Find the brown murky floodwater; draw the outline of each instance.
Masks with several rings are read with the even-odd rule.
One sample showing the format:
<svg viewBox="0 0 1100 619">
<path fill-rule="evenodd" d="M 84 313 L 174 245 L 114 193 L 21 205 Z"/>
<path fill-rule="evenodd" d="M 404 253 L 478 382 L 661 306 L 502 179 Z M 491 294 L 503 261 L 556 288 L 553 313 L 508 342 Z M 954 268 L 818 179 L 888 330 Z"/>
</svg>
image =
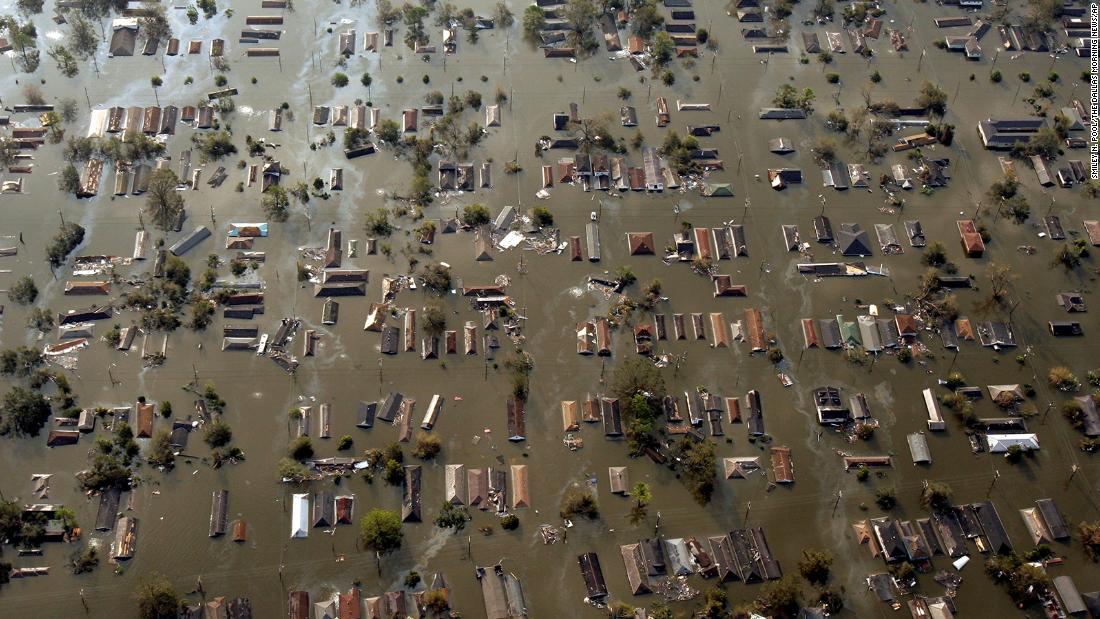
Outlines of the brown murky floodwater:
<svg viewBox="0 0 1100 619">
<path fill-rule="evenodd" d="M 271 13 L 252 0 L 233 4 L 234 15 L 188 25 L 182 10 L 169 9 L 180 39 L 227 39 L 238 110 L 227 119 L 243 152 L 243 135 L 267 136 L 294 182 L 343 166 L 345 189 L 326 201 L 314 199 L 255 245 L 269 257 L 261 269 L 268 305 L 257 324 L 270 334 L 284 316 L 297 316 L 322 335 L 318 352 L 292 377 L 253 353 L 219 351 L 220 316 L 206 333 L 174 332 L 164 367 L 143 371 L 138 350 L 118 354 L 99 342 L 82 352 L 72 380 L 83 406 L 130 404 L 140 395 L 186 410 L 192 397 L 180 389 L 197 373 L 228 401 L 226 417 L 248 461 L 218 470 L 184 457 L 170 474 L 142 468 L 132 513 L 140 520 L 136 555 L 118 576 L 106 563 L 89 576 L 72 577 L 62 565 L 72 548 L 49 543 L 42 558 L 5 556 L 17 566 L 52 565 L 51 576 L 12 582 L 0 591 L 0 617 L 82 617 L 81 589 L 93 617 L 133 616 L 132 590 L 144 573 L 162 571 L 182 593 L 193 590 L 200 574 L 208 595 L 248 596 L 258 617 L 283 617 L 287 590 L 306 589 L 317 597 L 361 582 L 366 595 L 397 588 L 409 569 L 445 573 L 463 617 L 485 616 L 472 566 L 502 562 L 523 581 L 531 617 L 602 615 L 586 605 L 575 556 L 597 550 L 613 597 L 644 606 L 653 598 L 631 598 L 617 546 L 650 536 L 657 511 L 663 536 L 712 535 L 750 524 L 764 526 L 772 550 L 786 571 L 793 573 L 801 548 L 826 547 L 835 554 L 834 580 L 847 589 L 846 617 L 892 615 L 867 589 L 862 579 L 884 566 L 856 544 L 848 523 L 874 515 L 873 488 L 893 484 L 900 499 L 897 517 L 919 518 L 918 490 L 925 477 L 948 481 L 960 503 L 992 498 L 1018 550 L 1031 546 L 1016 510 L 1041 497 L 1054 497 L 1070 522 L 1097 518 L 1097 462 L 1076 449 L 1077 435 L 1056 412 L 1032 422 L 1044 448 L 1015 467 L 989 454 L 973 455 L 960 426 L 930 437 L 934 465 L 926 470 L 911 467 L 904 435 L 926 427 L 920 392 L 946 374 L 953 358 L 927 333 L 931 372 L 884 355 L 875 365 L 847 365 L 837 352 L 801 351 L 800 318 L 859 314 L 853 302 L 902 301 L 922 270 L 918 251 L 867 260 L 888 267 L 892 276 L 813 281 L 795 273 L 796 254 L 784 252 L 779 225 L 797 223 L 808 238 L 822 188 L 809 150 L 833 104 L 862 106 L 858 85 L 875 69 L 884 77 L 873 91 L 907 105 L 925 79 L 938 83 L 950 94 L 948 120 L 957 126 L 956 146 L 933 151 L 951 158 L 951 185 L 930 197 L 909 192 L 904 213 L 883 212 L 882 192 L 824 190 L 831 221 L 863 225 L 919 218 L 930 240 L 943 240 L 961 272 L 979 277 L 990 262 L 1010 265 L 1018 277 L 1011 294 L 1021 301 L 1012 318 L 1020 349 L 998 354 L 970 342 L 954 363 L 973 385 L 1026 382 L 1039 386 L 1038 407 L 1060 399 L 1042 384 L 1047 367 L 1064 364 L 1081 374 L 1096 365 L 1095 320 L 1082 320 L 1089 338 L 1053 339 L 1044 324 L 1063 315 L 1052 299 L 1058 290 L 1081 289 L 1089 304 L 1100 305 L 1089 266 L 1069 275 L 1047 267 L 1055 242 L 1037 237 L 1038 227 L 984 217 L 994 237 L 983 260 L 962 257 L 954 222 L 963 210 L 969 215 L 999 171 L 994 154 L 983 150 L 973 127 L 981 117 L 1026 114 L 1031 84 L 1016 92 L 1020 70 L 1037 77 L 1058 69 L 1057 105 L 1087 94 L 1079 76 L 1086 61 L 1037 53 L 999 54 L 996 67 L 1009 77 L 1000 85 L 988 82 L 997 33 L 986 34 L 987 57 L 975 63 L 935 48 L 932 16 L 959 12 L 926 4 L 887 2 L 889 26 L 911 24 L 910 53 L 894 54 L 886 37 L 872 43 L 874 59 L 839 54 L 829 70 L 841 74 L 841 88 L 827 84 L 820 63 L 800 64 L 797 33 L 789 53 L 761 64 L 719 2 L 696 2 L 697 21 L 720 40 L 721 53 L 678 68 L 675 86 L 642 84 L 628 63 L 602 52 L 578 64 L 548 59 L 521 41 L 519 28 L 485 31 L 476 45 L 460 40 L 458 55 L 424 61 L 399 46 L 349 60 L 350 87 L 333 89 L 338 30 L 372 31 L 374 8 L 303 2 L 287 14 L 281 59 L 245 57 L 236 36 L 248 14 Z M 362 331 L 369 299 L 380 298 L 382 274 L 405 272 L 406 258 L 362 255 L 344 263 L 371 270 L 368 297 L 342 300 L 338 326 L 320 325 L 321 302 L 294 281 L 297 247 L 322 245 L 329 224 L 363 240 L 363 213 L 384 204 L 379 192 L 406 189 L 410 167 L 386 151 L 348 163 L 335 146 L 310 152 L 304 145 L 322 132 L 308 123 L 310 104 L 349 104 L 368 95 L 357 81 L 363 70 L 375 76 L 371 97 L 386 119 L 422 103 L 425 91 L 478 89 L 489 101 L 497 84 L 512 93 L 501 123 L 469 157 L 474 163 L 493 159 L 494 189 L 435 201 L 427 217 L 451 216 L 462 204 L 548 206 L 564 236 L 582 235 L 591 210 L 601 210 L 602 263 L 593 264 L 526 252 L 527 273 L 517 273 L 520 250 L 498 253 L 492 262 L 473 262 L 472 234 L 439 235 L 433 253 L 470 286 L 507 274 L 535 361 L 525 443 L 505 442 L 507 375 L 478 357 L 447 356 L 445 366 L 408 352 L 379 361 L 377 334 Z M 596 427 L 583 427 L 584 449 L 572 453 L 562 445 L 559 402 L 602 390 L 603 360 L 575 355 L 576 322 L 607 312 L 606 298 L 584 290 L 584 277 L 628 263 L 642 282 L 659 277 L 669 298 L 663 313 L 722 311 L 728 321 L 757 306 L 785 351 L 794 386 L 783 388 L 765 358 L 749 356 L 744 344 L 717 351 L 702 342 L 660 342 L 660 350 L 687 355 L 678 373 L 664 372 L 673 393 L 703 385 L 724 396 L 760 390 L 769 434 L 792 449 L 798 482 L 767 493 L 765 477 L 719 482 L 712 504 L 700 509 L 670 471 L 627 456 L 625 444 L 605 441 Z M 405 546 L 386 559 L 379 579 L 372 555 L 356 550 L 356 526 L 290 540 L 289 487 L 276 482 L 274 468 L 289 443 L 288 409 L 306 402 L 333 404 L 332 435 L 352 434 L 357 452 L 395 440 L 395 427 L 355 428 L 357 401 L 377 399 L 392 389 L 416 398 L 418 415 L 434 393 L 447 401 L 435 432 L 444 440 L 442 459 L 424 466 L 424 524 L 405 525 Z M 736 197 L 703 199 L 693 192 L 610 196 L 559 185 L 545 202 L 535 199 L 540 165 L 557 157 L 534 158 L 532 142 L 551 131 L 551 114 L 576 102 L 587 117 L 618 112 L 617 87 L 630 87 L 646 140 L 657 144 L 664 133 L 653 125 L 656 96 L 712 103 L 713 112 L 673 112 L 672 128 L 717 122 L 723 130 L 703 143 L 718 148 L 727 168 L 710 178 L 733 183 Z M 106 195 L 78 201 L 55 190 L 60 146 L 39 149 L 25 195 L 0 197 L 0 233 L 27 241 L 15 258 L 4 258 L 0 287 L 29 272 L 43 289 L 39 304 L 59 312 L 87 305 L 88 298 L 62 297 L 65 269 L 52 278 L 42 249 L 63 216 L 86 227 L 89 236 L 75 254 L 129 255 L 143 199 Z M 98 77 L 87 67 L 73 81 L 61 77 L 45 54 L 40 72 L 48 98 L 76 97 L 82 108 L 73 133 L 87 128 L 84 89 L 92 106 L 194 104 L 212 89 L 214 72 L 204 55 L 105 59 Z M 478 467 L 528 463 L 532 508 L 520 511 L 520 530 L 483 537 L 476 528 L 495 525 L 495 516 L 480 511 L 460 536 L 442 532 L 431 524 L 442 498 L 445 463 Z M 624 232 L 653 231 L 662 247 L 683 221 L 708 227 L 732 220 L 745 223 L 750 256 L 718 265 L 750 290 L 748 298 L 712 298 L 710 281 L 653 257 L 627 257 Z M 77 446 L 47 449 L 42 438 L 2 441 L 3 494 L 31 503 L 31 474 L 54 473 L 49 501 L 74 506 L 90 541 L 106 549 L 112 536 L 91 531 L 97 503 L 81 495 L 72 476 L 85 465 L 90 436 Z M 232 190 L 241 174 L 231 159 L 225 185 L 186 193 L 190 228 L 216 217 L 215 235 L 185 256 L 197 275 L 209 253 L 230 258 L 222 243 L 228 222 L 261 219 L 257 189 Z M 864 393 L 882 426 L 870 443 L 852 445 L 816 424 L 810 390 L 825 383 Z M 602 520 L 573 527 L 565 544 L 542 545 L 538 524 L 555 522 L 562 491 L 592 475 L 597 479 Z M 1052 209 L 1073 232 L 1099 211 L 1075 189 L 1041 193 L 1030 171 L 1023 170 L 1024 192 L 1039 217 Z M 807 121 L 758 122 L 756 112 L 787 79 L 816 90 L 819 113 Z M 974 564 L 964 570 L 957 606 L 966 617 L 1010 614 L 1014 607 Z M 649 524 L 630 526 L 628 500 L 609 494 L 606 469 L 626 465 L 632 480 L 650 483 L 655 497 Z M 249 522 L 247 544 L 207 538 L 211 489 L 230 491 L 230 518 Z M 399 509 L 400 489 L 352 477 L 339 488 L 357 496 L 356 516 L 374 506 Z M 866 485 L 844 472 L 838 449 L 860 454 L 895 454 L 895 467 Z M 1067 561 L 1050 572 L 1073 575 L 1081 591 L 1100 589 L 1100 577 L 1077 545 L 1057 545 Z M 3 346 L 44 345 L 25 329 L 26 309 L 8 304 L 0 336 Z M 756 176 L 782 164 L 803 167 L 807 182 L 777 193 Z M 762 454 L 740 425 L 728 427 L 717 456 Z M 296 116 L 279 134 L 267 133 L 265 111 L 286 100 Z M 0 91 L 9 106 L 28 77 L 1 66 Z M 450 329 L 476 317 L 466 300 L 448 296 Z M 767 138 L 790 137 L 799 152 L 784 158 L 767 152 Z M 605 376 L 634 351 L 620 330 Z M 190 130 L 179 129 L 168 145 L 173 158 L 189 145 Z M 727 585 L 735 601 L 754 599 L 761 586 Z M 397 306 L 421 307 L 423 291 L 402 291 Z M 905 156 L 892 153 L 870 168 L 874 179 Z M 963 290 L 958 296 L 965 315 L 984 293 Z M 517 155 L 526 172 L 506 177 L 502 163 Z M 335 440 L 314 440 L 319 456 L 337 456 Z M 59 28 L 39 15 L 40 46 Z M 932 596 L 943 592 L 930 576 L 921 576 L 921 591 Z M 392 244 L 401 247 L 412 224 L 403 219 Z M 122 268 L 123 276 L 148 273 L 148 262 Z M 1012 359 L 1028 345 L 1034 354 L 1026 367 Z M 982 416 L 997 414 L 987 398 L 976 406 Z M 155 95 L 147 79 L 162 74 L 165 84 Z M 198 435 L 187 451 L 208 456 Z M 1039 247 L 1034 257 L 1016 251 L 1022 243 Z M 481 0 L 472 7 L 488 14 L 492 3 Z M 615 135 L 634 134 L 612 122 Z"/>
</svg>

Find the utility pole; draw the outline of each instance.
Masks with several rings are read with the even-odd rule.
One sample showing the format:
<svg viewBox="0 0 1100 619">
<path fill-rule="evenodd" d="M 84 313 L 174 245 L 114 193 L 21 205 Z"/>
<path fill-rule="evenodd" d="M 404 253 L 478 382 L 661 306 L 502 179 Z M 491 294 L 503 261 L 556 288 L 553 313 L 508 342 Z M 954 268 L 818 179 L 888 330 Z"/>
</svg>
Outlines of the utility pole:
<svg viewBox="0 0 1100 619">
<path fill-rule="evenodd" d="M 842 491 L 838 489 L 836 495 L 836 500 L 833 507 L 832 514 L 835 517 L 836 510 L 842 497 Z"/>
<path fill-rule="evenodd" d="M 990 496 L 996 482 L 1000 476 L 999 471 L 995 469 L 993 478 L 989 487 L 987 490 L 987 499 Z"/>
<path fill-rule="evenodd" d="M 745 513 L 743 519 L 743 525 L 747 525 L 750 511 L 751 507 L 751 501 L 747 501 L 749 502 L 746 502 L 746 508 Z"/>
<path fill-rule="evenodd" d="M 1054 402 L 1049 402 L 1045 410 L 1041 421 L 1041 425 L 1045 425 L 1046 420 L 1048 415 L 1050 411 L 1054 406 Z"/>
</svg>

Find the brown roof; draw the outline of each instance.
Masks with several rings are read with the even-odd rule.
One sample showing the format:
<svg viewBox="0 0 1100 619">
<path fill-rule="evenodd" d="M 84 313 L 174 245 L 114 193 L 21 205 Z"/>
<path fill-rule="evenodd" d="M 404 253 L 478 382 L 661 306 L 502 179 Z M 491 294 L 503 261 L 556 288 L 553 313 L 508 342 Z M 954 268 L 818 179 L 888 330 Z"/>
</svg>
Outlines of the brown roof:
<svg viewBox="0 0 1100 619">
<path fill-rule="evenodd" d="M 777 483 L 792 483 L 794 480 L 794 472 L 790 447 L 772 447 L 770 451 L 774 480 Z"/>
<path fill-rule="evenodd" d="M 110 282 L 104 281 L 67 281 L 64 293 L 66 295 L 106 295 L 110 293 Z"/>
<path fill-rule="evenodd" d="M 960 234 L 962 245 L 968 257 L 980 257 L 984 252 L 984 242 L 973 220 L 958 220 L 957 224 Z"/>
<path fill-rule="evenodd" d="M 511 465 L 512 504 L 511 505 L 513 509 L 518 508 L 530 507 L 530 498 L 528 486 L 528 472 L 527 465 Z"/>
<path fill-rule="evenodd" d="M 1096 220 L 1084 220 L 1083 224 L 1090 243 L 1095 246 L 1100 246 L 1100 221 Z"/>
<path fill-rule="evenodd" d="M 736 296 L 740 297 L 747 296 L 747 287 L 743 285 L 732 284 L 732 276 L 723 274 L 718 274 L 713 276 L 712 280 L 714 284 L 714 297 L 723 297 Z"/>
<path fill-rule="evenodd" d="M 135 434 L 136 438 L 152 438 L 154 420 L 154 405 L 150 403 L 137 403 L 137 424 Z"/>
<path fill-rule="evenodd" d="M 693 228 L 696 248 L 696 252 L 701 258 L 711 260 L 714 258 L 711 245 L 709 228 Z"/>
<path fill-rule="evenodd" d="M 728 419 L 729 423 L 738 423 L 741 421 L 740 398 L 738 397 L 726 397 L 724 398 L 726 409 L 728 412 Z"/>
<path fill-rule="evenodd" d="M 747 337 L 754 352 L 766 350 L 766 346 L 765 335 L 762 316 L 760 310 L 755 308 L 750 308 L 745 310 L 745 318 Z"/>
<path fill-rule="evenodd" d="M 634 232 L 632 233 L 627 233 L 627 237 L 630 255 L 651 255 L 655 254 L 655 247 L 653 234 L 650 232 Z"/>
<path fill-rule="evenodd" d="M 812 319 L 803 319 L 801 320 L 805 343 L 805 348 L 817 348 L 821 346 L 819 335 L 818 335 L 815 321 Z"/>
<path fill-rule="evenodd" d="M 975 339 L 973 328 L 968 318 L 960 318 L 955 321 L 955 326 L 957 335 L 960 339 L 972 341 Z"/>
<path fill-rule="evenodd" d="M 713 342 L 713 346 L 717 348 L 726 348 L 729 344 L 729 336 L 722 313 L 710 313 L 709 315 Z"/>
<path fill-rule="evenodd" d="M 899 314 L 895 316 L 895 323 L 901 336 L 913 336 L 917 335 L 918 327 L 916 320 L 912 314 Z"/>
<path fill-rule="evenodd" d="M 563 423 L 563 431 L 568 432 L 579 431 L 578 405 L 576 401 L 562 401 L 561 404 Z"/>
</svg>

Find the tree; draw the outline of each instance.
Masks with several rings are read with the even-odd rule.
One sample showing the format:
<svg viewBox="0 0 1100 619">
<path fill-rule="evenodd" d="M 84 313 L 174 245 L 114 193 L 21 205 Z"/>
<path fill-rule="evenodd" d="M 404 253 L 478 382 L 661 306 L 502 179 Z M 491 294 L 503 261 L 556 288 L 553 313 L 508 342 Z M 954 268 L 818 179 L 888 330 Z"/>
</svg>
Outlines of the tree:
<svg viewBox="0 0 1100 619">
<path fill-rule="evenodd" d="M 949 507 L 953 491 L 949 484 L 944 482 L 926 481 L 922 489 L 920 496 L 921 505 L 927 509 L 938 511 Z"/>
<path fill-rule="evenodd" d="M 40 430 L 47 422 L 51 413 L 51 406 L 45 397 L 38 393 L 19 386 L 13 386 L 0 402 L 0 434 L 13 434 L 17 436 L 37 436 Z"/>
<path fill-rule="evenodd" d="M 299 484 L 306 480 L 309 476 L 309 472 L 304 465 L 290 458 L 282 458 L 277 465 L 277 472 L 280 479 L 289 481 L 293 483 Z"/>
<path fill-rule="evenodd" d="M 164 232 L 171 230 L 184 208 L 184 198 L 182 192 L 177 191 L 180 181 L 175 172 L 168 168 L 159 168 L 150 173 L 149 184 L 146 194 L 146 209 L 155 225 Z"/>
<path fill-rule="evenodd" d="M 8 349 L 0 353 L 0 374 L 21 377 L 31 377 L 45 362 L 45 357 L 38 350 L 24 346 L 20 346 L 14 349 Z"/>
<path fill-rule="evenodd" d="M 264 191 L 261 200 L 261 206 L 268 220 L 275 222 L 286 222 L 289 216 L 289 199 L 286 190 L 279 185 L 271 185 L 268 189 Z"/>
<path fill-rule="evenodd" d="M 683 481 L 698 504 L 704 506 L 709 502 L 714 489 L 714 480 L 716 473 L 716 457 L 713 443 L 709 441 L 703 441 L 695 442 L 685 438 L 678 444 L 678 459 L 683 472 L 682 477 Z"/>
<path fill-rule="evenodd" d="M 793 617 L 797 616 L 801 603 L 801 593 L 798 581 L 793 575 L 787 574 L 780 579 L 766 585 L 762 594 L 756 601 L 756 605 L 761 614 L 765 616 L 784 617 Z"/>
<path fill-rule="evenodd" d="M 436 526 L 440 528 L 450 528 L 457 532 L 465 528 L 466 522 L 470 520 L 469 511 L 464 507 L 455 505 L 448 501 L 444 501 L 440 512 L 435 521 Z"/>
<path fill-rule="evenodd" d="M 37 69 L 39 62 L 39 53 L 36 47 L 37 32 L 33 23 L 29 21 L 21 24 L 13 16 L 6 16 L 0 19 L 0 26 L 7 31 L 7 37 L 11 45 L 19 50 L 21 68 L 28 73 L 32 73 Z"/>
<path fill-rule="evenodd" d="M 449 268 L 438 263 L 434 263 L 425 267 L 421 274 L 421 278 L 426 289 L 436 294 L 441 295 L 445 294 L 450 290 L 452 283 L 452 278 Z"/>
<path fill-rule="evenodd" d="M 823 585 L 829 580 L 831 567 L 833 561 L 833 557 L 828 551 L 815 549 L 804 549 L 802 552 L 802 558 L 798 564 L 798 568 L 801 575 L 809 582 L 816 585 Z"/>
<path fill-rule="evenodd" d="M 633 499 L 630 516 L 631 524 L 637 524 L 647 518 L 648 506 L 652 499 L 652 493 L 649 485 L 643 482 L 636 482 L 628 495 Z"/>
<path fill-rule="evenodd" d="M 631 22 L 635 33 L 644 39 L 648 39 L 651 34 L 664 23 L 664 19 L 657 8 L 657 4 L 655 0 L 642 0 L 636 3 L 635 1 L 631 17 Z M 701 43 L 705 43 L 705 40 L 700 40 Z"/>
<path fill-rule="evenodd" d="M 1087 555 L 1092 561 L 1096 562 L 1100 561 L 1100 521 L 1087 522 L 1082 521 L 1078 526 L 1078 533 Z"/>
<path fill-rule="evenodd" d="M 308 436 L 300 436 L 291 443 L 288 449 L 289 456 L 295 460 L 302 461 L 312 457 L 314 453 L 311 441 Z"/>
<path fill-rule="evenodd" d="M 578 515 L 584 516 L 589 519 L 596 519 L 599 515 L 599 510 L 597 501 L 595 495 L 588 489 L 573 485 L 568 488 L 563 497 L 560 512 L 560 516 L 564 519 L 568 519 Z"/>
<path fill-rule="evenodd" d="M 59 190 L 65 193 L 74 194 L 80 189 L 80 175 L 74 164 L 70 163 L 63 167 L 58 177 L 58 186 Z"/>
<path fill-rule="evenodd" d="M 622 401 L 628 401 L 635 395 L 640 394 L 644 395 L 649 399 L 661 399 L 665 395 L 666 387 L 660 370 L 649 361 L 638 357 L 631 357 L 616 367 L 612 379 L 612 392 Z"/>
<path fill-rule="evenodd" d="M 425 307 L 422 313 L 423 323 L 422 328 L 426 335 L 439 337 L 446 329 L 447 323 L 445 314 L 441 306 L 437 304 L 433 304 Z"/>
<path fill-rule="evenodd" d="M 0 540 L 10 540 L 13 544 L 18 541 L 21 533 L 23 524 L 22 517 L 22 508 L 20 504 L 14 501 L 0 499 Z"/>
<path fill-rule="evenodd" d="M 232 431 L 229 425 L 223 421 L 219 419 L 208 425 L 205 430 L 204 441 L 212 448 L 219 448 L 228 445 L 232 439 Z"/>
<path fill-rule="evenodd" d="M 360 524 L 362 541 L 366 549 L 374 551 L 377 557 L 385 556 L 401 548 L 403 537 L 402 526 L 400 516 L 397 512 L 375 508 L 366 514 L 361 520 Z"/>
<path fill-rule="evenodd" d="M 875 501 L 879 508 L 885 511 L 891 510 L 897 505 L 896 493 L 892 487 L 886 487 L 876 490 Z"/>
<path fill-rule="evenodd" d="M 38 290 L 31 276 L 27 275 L 17 280 L 8 290 L 8 296 L 12 301 L 21 305 L 27 305 L 33 303 L 36 299 L 38 295 Z"/>
<path fill-rule="evenodd" d="M 525 9 L 523 15 L 523 27 L 525 35 L 533 40 L 538 37 L 540 31 L 545 27 L 546 21 L 545 13 L 540 6 L 532 4 Z"/>
<path fill-rule="evenodd" d="M 57 62 L 59 72 L 66 77 L 75 77 L 79 72 L 79 68 L 76 59 L 70 51 L 63 45 L 59 44 L 50 47 L 46 53 Z"/>
<path fill-rule="evenodd" d="M 1017 152 L 1017 147 L 1013 148 L 1013 155 L 1025 154 L 1030 155 L 1038 155 L 1048 160 L 1053 159 L 1058 156 L 1060 151 L 1061 141 L 1057 133 L 1052 127 L 1045 126 L 1033 133 L 1026 144 L 1019 144 L 1016 146 L 1021 147 L 1022 153 Z"/>
<path fill-rule="evenodd" d="M 816 96 L 812 89 L 807 88 L 800 92 L 793 86 L 789 84 L 782 84 L 777 90 L 773 100 L 773 104 L 778 107 L 786 109 L 800 109 L 809 114 L 813 112 L 813 101 Z"/>
<path fill-rule="evenodd" d="M 990 293 L 990 298 L 996 302 L 1000 302 L 1004 300 L 1008 293 L 1010 285 L 1016 276 L 1010 267 L 993 262 L 991 262 L 986 270 L 986 274 L 990 281 L 991 286 Z"/>
<path fill-rule="evenodd" d="M 406 27 L 406 34 L 404 40 L 407 46 L 411 49 L 415 49 L 419 45 L 427 42 L 427 35 L 424 30 L 423 21 L 429 14 L 427 9 L 421 6 L 417 6 L 406 4 L 402 7 L 402 12 L 404 23 Z"/>
<path fill-rule="evenodd" d="M 489 210 L 483 204 L 475 203 L 463 207 L 461 218 L 462 223 L 466 226 L 473 228 L 489 223 L 492 219 Z"/>
<path fill-rule="evenodd" d="M 380 121 L 376 131 L 376 135 L 381 142 L 392 144 L 397 144 L 400 139 L 401 128 L 394 120 L 387 118 Z"/>
<path fill-rule="evenodd" d="M 436 435 L 420 432 L 417 437 L 417 442 L 416 447 L 413 452 L 413 456 L 419 459 L 424 460 L 434 459 L 439 453 L 442 447 L 441 441 Z"/>
<path fill-rule="evenodd" d="M 178 595 L 164 576 L 158 573 L 152 573 L 141 581 L 135 594 L 138 605 L 139 619 L 176 619 L 179 612 L 180 602 Z"/>
<path fill-rule="evenodd" d="M 1073 372 L 1064 366 L 1055 366 L 1050 369 L 1048 373 L 1048 381 L 1051 387 L 1064 392 L 1075 392 L 1080 386 L 1080 382 Z"/>
<path fill-rule="evenodd" d="M 654 59 L 658 66 L 664 66 L 671 60 L 675 50 L 675 45 L 669 34 L 663 31 L 658 31 L 654 37 L 651 52 Z"/>
<path fill-rule="evenodd" d="M 171 431 L 163 427 L 158 429 L 151 441 L 148 450 L 147 461 L 154 466 L 162 466 L 170 469 L 174 463 L 175 456 L 171 448 Z"/>
<path fill-rule="evenodd" d="M 166 17 L 165 7 L 159 3 L 150 3 L 146 5 L 146 12 L 144 16 L 139 19 L 139 30 L 143 40 L 159 42 L 169 40 L 172 36 L 172 28 Z"/>
<path fill-rule="evenodd" d="M 17 6 L 20 12 L 25 15 L 29 15 L 38 14 L 42 12 L 44 4 L 44 0 L 17 0 Z"/>
<path fill-rule="evenodd" d="M 495 4 L 493 13 L 495 25 L 501 28 L 510 28 L 514 23 L 514 15 L 503 0 L 501 0 Z"/>
<path fill-rule="evenodd" d="M 389 237 L 393 232 L 394 228 L 389 219 L 388 211 L 384 208 L 379 208 L 374 211 L 367 214 L 366 218 L 365 227 L 366 231 L 370 234 L 381 237 Z"/>
<path fill-rule="evenodd" d="M 947 93 L 931 82 L 926 81 L 922 86 L 916 102 L 918 106 L 927 110 L 934 115 L 942 117 L 946 113 L 947 99 Z"/>
</svg>

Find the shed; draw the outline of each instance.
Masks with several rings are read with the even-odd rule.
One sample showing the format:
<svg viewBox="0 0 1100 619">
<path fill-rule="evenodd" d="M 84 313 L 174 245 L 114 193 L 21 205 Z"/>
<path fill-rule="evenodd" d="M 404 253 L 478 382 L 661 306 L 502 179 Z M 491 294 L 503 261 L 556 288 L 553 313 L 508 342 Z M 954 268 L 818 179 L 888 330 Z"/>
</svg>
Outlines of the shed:
<svg viewBox="0 0 1100 619">
<path fill-rule="evenodd" d="M 1086 613 L 1088 610 L 1071 576 L 1067 575 L 1061 575 L 1053 578 L 1053 584 L 1059 598 L 1065 611 L 1071 615 L 1078 615 Z"/>
<path fill-rule="evenodd" d="M 625 495 L 629 493 L 630 489 L 628 472 L 626 466 L 614 466 L 608 468 L 610 487 L 610 492 L 614 494 Z"/>
<path fill-rule="evenodd" d="M 225 535 L 227 527 L 228 517 L 228 501 L 229 491 L 224 489 L 213 492 L 211 513 L 209 527 L 209 537 L 217 537 Z"/>
<path fill-rule="evenodd" d="M 915 432 L 907 435 L 907 440 L 911 453 L 912 459 L 914 464 L 931 464 L 932 460 L 926 436 L 923 432 Z"/>
</svg>

